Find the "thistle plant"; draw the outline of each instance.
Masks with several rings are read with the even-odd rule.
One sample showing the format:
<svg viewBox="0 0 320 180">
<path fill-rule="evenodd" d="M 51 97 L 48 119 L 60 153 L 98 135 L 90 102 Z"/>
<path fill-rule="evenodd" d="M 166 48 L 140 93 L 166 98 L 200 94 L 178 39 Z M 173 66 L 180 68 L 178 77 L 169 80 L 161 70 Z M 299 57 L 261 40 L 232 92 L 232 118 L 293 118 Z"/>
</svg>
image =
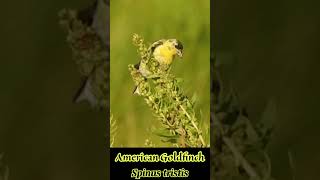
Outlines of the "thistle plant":
<svg viewBox="0 0 320 180">
<path fill-rule="evenodd" d="M 98 15 L 95 16 L 94 13 L 88 14 L 87 11 L 93 9 L 99 10 L 101 6 L 107 6 L 100 1 L 93 7 L 91 7 L 82 11 L 78 11 L 69 9 L 64 9 L 59 12 L 60 24 L 67 34 L 66 40 L 72 51 L 73 58 L 79 70 L 81 77 L 83 77 L 84 81 L 79 90 L 74 100 L 76 103 L 86 99 L 93 107 L 100 109 L 108 109 L 108 90 L 109 90 L 107 82 L 109 81 L 109 42 L 106 41 L 107 32 L 103 30 L 107 25 L 104 24 L 108 23 L 100 20 Z M 92 22 L 88 22 L 88 19 L 93 19 Z M 87 17 L 80 16 L 85 13 Z"/>
<path fill-rule="evenodd" d="M 225 86 L 223 86 L 219 71 L 215 61 L 217 59 L 213 59 L 214 66 L 212 69 L 213 78 L 211 84 L 211 96 L 213 99 L 211 129 L 211 155 L 212 171 L 211 178 L 212 180 L 225 179 L 239 179 L 262 180 L 274 180 L 271 176 L 271 163 L 267 153 L 266 148 L 269 143 L 273 131 L 272 124 L 274 117 L 274 112 L 268 112 L 263 115 L 271 118 L 264 118 L 264 120 L 256 121 L 249 120 L 246 110 L 240 103 L 236 93 L 232 88 L 228 90 Z"/>
<path fill-rule="evenodd" d="M 59 12 L 60 24 L 62 28 L 66 31 L 67 35 L 66 40 L 70 47 L 72 51 L 73 58 L 79 69 L 81 75 L 85 76 L 89 76 L 95 66 L 101 64 L 108 56 L 106 51 L 106 47 L 104 46 L 95 30 L 90 26 L 81 21 L 78 16 L 78 12 L 74 10 L 68 9 L 70 10 L 64 9 Z"/>
<path fill-rule="evenodd" d="M 150 46 L 145 46 L 143 38 L 135 34 L 133 37 L 133 43 L 138 49 L 138 53 L 141 59 L 141 63 L 146 64 L 150 72 L 150 76 L 148 78 L 144 77 L 134 65 L 130 64 L 129 69 L 133 80 L 139 91 L 137 95 L 142 97 L 151 109 L 155 117 L 161 122 L 162 128 L 157 134 L 157 135 L 161 136 L 163 141 L 172 143 L 176 146 L 183 147 L 205 147 L 209 145 L 204 142 L 201 129 L 199 127 L 199 121 L 196 117 L 194 105 L 184 93 L 181 87 L 181 80 L 175 77 L 170 71 L 170 67 L 166 65 L 161 65 L 151 56 Z"/>
</svg>

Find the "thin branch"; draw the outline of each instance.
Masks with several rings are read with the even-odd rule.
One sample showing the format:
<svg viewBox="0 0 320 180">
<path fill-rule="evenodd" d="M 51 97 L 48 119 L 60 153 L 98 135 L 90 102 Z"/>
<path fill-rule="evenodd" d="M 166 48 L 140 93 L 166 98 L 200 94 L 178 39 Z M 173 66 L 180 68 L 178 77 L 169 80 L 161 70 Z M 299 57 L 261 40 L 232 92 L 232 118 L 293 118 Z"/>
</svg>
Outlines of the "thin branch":
<svg viewBox="0 0 320 180">
<path fill-rule="evenodd" d="M 249 163 L 244 157 L 238 150 L 231 139 L 227 137 L 223 137 L 223 140 L 225 143 L 230 149 L 236 158 L 237 159 L 239 160 L 243 168 L 247 173 L 250 177 L 251 179 L 260 180 L 260 178 L 257 173 L 252 167 Z"/>
<path fill-rule="evenodd" d="M 203 138 L 201 134 L 201 132 L 198 128 L 194 121 L 183 107 L 183 106 L 180 105 L 181 108 L 185 114 L 189 119 L 194 127 L 197 131 L 199 138 L 203 146 L 205 146 L 205 143 Z"/>
</svg>

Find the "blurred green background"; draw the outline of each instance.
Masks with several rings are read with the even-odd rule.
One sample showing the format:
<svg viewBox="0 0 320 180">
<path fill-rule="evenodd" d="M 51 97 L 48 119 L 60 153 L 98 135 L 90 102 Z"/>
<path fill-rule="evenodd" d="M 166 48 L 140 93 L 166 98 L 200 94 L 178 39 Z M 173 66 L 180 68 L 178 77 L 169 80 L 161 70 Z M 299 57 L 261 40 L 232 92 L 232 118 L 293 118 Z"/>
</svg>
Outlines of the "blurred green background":
<svg viewBox="0 0 320 180">
<path fill-rule="evenodd" d="M 201 110 L 202 116 L 198 115 L 203 127 L 209 127 L 210 109 L 210 63 L 209 59 L 210 47 L 210 7 L 209 0 L 190 1 L 178 0 L 171 1 L 147 0 L 112 0 L 110 3 L 111 8 L 110 21 L 111 25 L 110 38 L 111 43 L 110 88 L 110 100 L 112 114 L 118 123 L 118 132 L 114 146 L 137 147 L 144 146 L 144 143 L 147 138 L 158 146 L 166 146 L 159 141 L 159 137 L 151 133 L 151 127 L 159 127 L 156 118 L 153 117 L 152 112 L 141 97 L 132 95 L 134 84 L 128 70 L 128 64 L 135 64 L 139 62 L 139 58 L 136 47 L 132 43 L 132 34 L 136 33 L 144 37 L 146 42 L 151 43 L 160 39 L 175 38 L 180 40 L 184 46 L 184 56 L 182 60 L 177 58 L 173 66 L 172 72 L 178 77 L 184 79 L 183 86 L 186 94 L 191 98 L 195 93 L 198 98 L 196 105 L 196 110 L 199 115 Z"/>
<path fill-rule="evenodd" d="M 71 52 L 64 40 L 65 36 L 58 25 L 57 13 L 61 8 L 70 7 L 78 8 L 87 6 L 90 0 L 51 1 L 31 0 L 29 1 L 5 1 L 1 3 L 0 18 L 1 22 L 0 35 L 1 42 L 0 59 L 0 152 L 5 152 L 6 159 L 11 171 L 10 180 L 71 180 L 106 179 L 107 174 L 105 146 L 106 120 L 104 114 L 90 110 L 86 104 L 74 105 L 71 100 L 80 82 L 79 75 L 71 57 Z M 272 170 L 276 178 L 282 180 L 291 180 L 287 156 L 288 147 L 292 149 L 296 160 L 296 179 L 313 180 L 319 178 L 320 147 L 319 143 L 320 129 L 320 118 L 318 114 L 320 96 L 319 73 L 320 62 L 319 45 L 320 18 L 319 11 L 319 3 L 308 1 L 288 0 L 280 1 L 225 0 L 212 2 L 213 24 L 213 40 L 217 51 L 229 57 L 233 56 L 238 64 L 227 71 L 227 79 L 231 79 L 239 94 L 242 104 L 248 108 L 250 119 L 259 119 L 268 101 L 274 99 L 277 106 L 277 134 L 270 148 L 273 165 Z M 151 42 L 160 38 L 173 37 L 181 39 L 185 46 L 185 55 L 183 60 L 174 62 L 174 72 L 185 80 L 185 86 L 188 96 L 197 93 L 199 97 L 197 108 L 203 110 L 205 119 L 210 119 L 205 111 L 209 101 L 209 89 L 208 80 L 209 65 L 207 54 L 209 32 L 207 32 L 209 8 L 208 2 L 200 1 L 133 1 L 111 1 L 112 24 L 111 33 L 117 35 L 111 37 L 111 54 L 112 58 L 111 71 L 112 110 L 119 123 L 119 133 L 125 134 L 119 139 L 119 143 L 132 146 L 141 145 L 149 134 L 143 133 L 142 138 L 138 138 L 139 131 L 145 132 L 153 118 L 141 98 L 129 96 L 134 86 L 127 70 L 127 65 L 138 61 L 135 47 L 131 43 L 131 35 L 135 32 L 144 36 L 146 40 Z M 116 74 L 113 67 L 119 67 Z"/>
<path fill-rule="evenodd" d="M 92 110 L 87 104 L 73 104 L 72 99 L 80 84 L 80 77 L 71 55 L 71 50 L 65 41 L 66 35 L 59 26 L 57 13 L 63 8 L 82 8 L 93 2 L 89 0 L 57 0 L 53 1 L 31 0 L 29 1 L 5 1 L 1 3 L 0 19 L 1 23 L 0 34 L 1 43 L 0 48 L 0 100 L 0 152 L 4 152 L 6 162 L 10 169 L 10 175 L 9 180 L 82 180 L 107 179 L 106 126 L 106 114 Z"/>
<path fill-rule="evenodd" d="M 272 172 L 275 178 L 281 180 L 293 180 L 290 171 L 288 157 L 288 148 L 292 151 L 296 165 L 295 175 L 297 180 L 312 180 L 319 179 L 320 147 L 320 123 L 319 108 L 320 96 L 319 69 L 320 65 L 319 42 L 320 23 L 319 2 L 312 1 L 284 0 L 258 1 L 246 0 L 242 1 L 230 0 L 222 0 L 213 2 L 211 10 L 213 14 L 212 25 L 214 26 L 212 34 L 216 52 L 222 59 L 232 59 L 235 63 L 230 66 L 225 66 L 223 73 L 226 80 L 231 81 L 239 96 L 242 105 L 248 107 L 249 119 L 258 120 L 261 116 L 268 102 L 273 99 L 276 109 L 276 132 L 274 138 L 269 147 L 272 164 Z"/>
</svg>

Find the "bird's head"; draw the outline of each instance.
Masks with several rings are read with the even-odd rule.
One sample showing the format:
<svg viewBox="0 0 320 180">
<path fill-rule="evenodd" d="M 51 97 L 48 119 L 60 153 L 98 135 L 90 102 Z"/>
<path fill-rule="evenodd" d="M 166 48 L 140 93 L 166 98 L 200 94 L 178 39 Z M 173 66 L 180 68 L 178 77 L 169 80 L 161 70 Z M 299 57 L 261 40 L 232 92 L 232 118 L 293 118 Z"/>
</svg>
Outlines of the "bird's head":
<svg viewBox="0 0 320 180">
<path fill-rule="evenodd" d="M 181 42 L 179 40 L 175 39 L 170 39 L 169 41 L 171 42 L 176 51 L 176 53 L 181 59 L 183 55 L 183 46 Z"/>
</svg>

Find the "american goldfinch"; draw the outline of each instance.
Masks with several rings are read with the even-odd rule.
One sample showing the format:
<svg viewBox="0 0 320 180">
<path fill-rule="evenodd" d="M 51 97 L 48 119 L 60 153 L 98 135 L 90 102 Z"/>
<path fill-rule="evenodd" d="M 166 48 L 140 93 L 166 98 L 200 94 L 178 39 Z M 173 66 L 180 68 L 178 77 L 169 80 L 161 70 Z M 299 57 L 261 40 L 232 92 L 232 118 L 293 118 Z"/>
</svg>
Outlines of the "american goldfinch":
<svg viewBox="0 0 320 180">
<path fill-rule="evenodd" d="M 167 40 L 160 40 L 156 42 L 151 45 L 151 49 L 153 53 L 154 58 L 162 65 L 164 64 L 166 65 L 170 65 L 172 62 L 175 56 L 178 55 L 181 59 L 182 55 L 183 46 L 181 42 L 175 39 L 169 39 Z"/>
<path fill-rule="evenodd" d="M 182 58 L 183 52 L 183 46 L 181 42 L 176 39 L 163 39 L 153 43 L 149 48 L 149 50 L 153 56 L 154 59 L 159 63 L 159 67 L 164 66 L 170 67 L 176 55 L 177 55 L 181 58 Z M 148 78 L 152 73 L 147 69 L 149 69 L 148 65 L 140 61 L 139 63 L 135 65 L 136 69 L 139 69 L 140 73 L 145 77 Z"/>
<path fill-rule="evenodd" d="M 164 39 L 154 42 L 148 49 L 152 55 L 155 61 L 160 65 L 156 67 L 165 70 L 169 69 L 175 57 L 178 56 L 182 59 L 183 51 L 183 46 L 181 42 L 179 40 L 175 39 Z M 156 77 L 156 74 L 154 74 L 149 70 L 151 66 L 141 61 L 139 63 L 135 65 L 135 68 L 139 70 L 143 77 L 147 78 L 151 78 Z M 139 94 L 139 90 L 137 86 L 134 90 L 134 94 Z"/>
</svg>

